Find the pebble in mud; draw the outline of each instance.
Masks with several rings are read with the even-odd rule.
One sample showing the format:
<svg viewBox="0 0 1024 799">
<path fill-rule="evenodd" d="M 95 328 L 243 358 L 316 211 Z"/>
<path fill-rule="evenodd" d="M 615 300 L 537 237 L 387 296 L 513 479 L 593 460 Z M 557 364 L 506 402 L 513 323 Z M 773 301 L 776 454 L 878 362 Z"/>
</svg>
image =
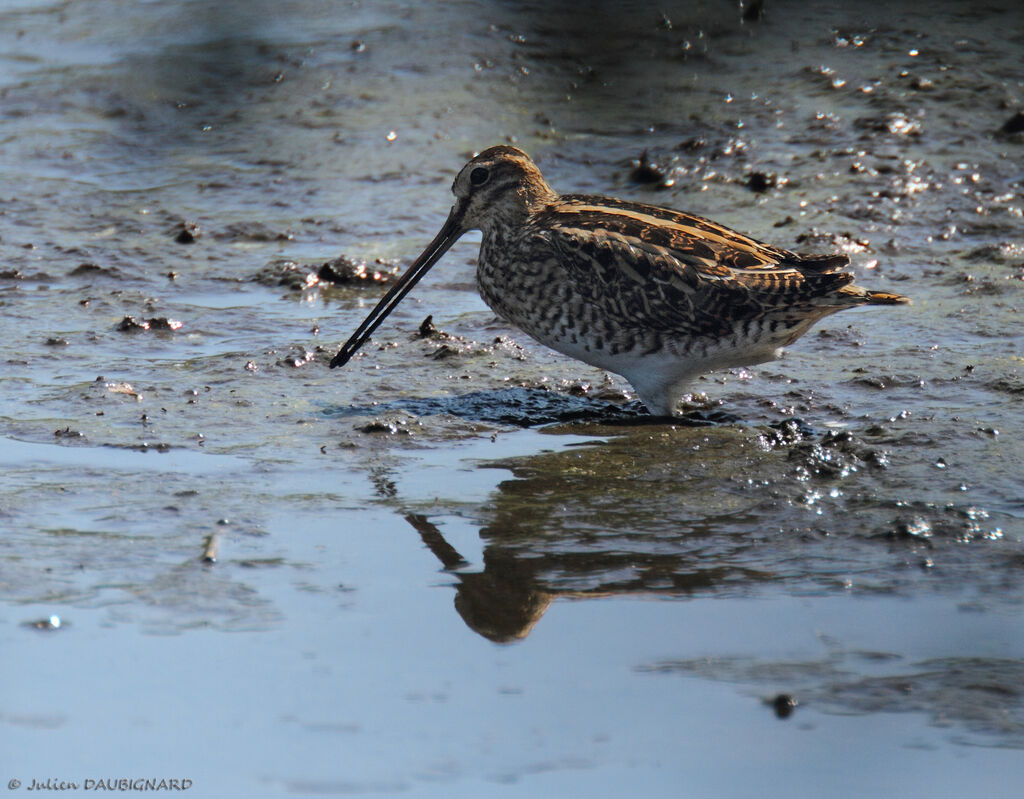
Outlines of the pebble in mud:
<svg viewBox="0 0 1024 799">
<path fill-rule="evenodd" d="M 750 173 L 747 180 L 747 187 L 752 191 L 756 193 L 764 193 L 777 185 L 779 181 L 775 175 L 768 173 L 755 171 Z"/>
<path fill-rule="evenodd" d="M 438 330 L 434 324 L 432 315 L 428 315 L 419 326 L 417 333 L 417 337 L 424 338 L 447 337 L 448 334 Z"/>
<path fill-rule="evenodd" d="M 199 225 L 193 222 L 183 222 L 175 229 L 174 236 L 175 243 L 184 244 L 191 244 L 198 240 L 202 235 L 202 231 Z"/>
<path fill-rule="evenodd" d="M 776 715 L 780 719 L 785 719 L 792 715 L 798 705 L 798 701 L 792 695 L 783 693 L 775 696 L 770 703 Z"/>
<path fill-rule="evenodd" d="M 143 395 L 134 390 L 131 384 L 126 382 L 108 383 L 104 383 L 102 376 L 95 381 L 102 384 L 108 393 L 122 395 L 133 398 L 138 401 L 142 401 Z"/>
<path fill-rule="evenodd" d="M 33 629 L 48 632 L 53 632 L 67 627 L 67 623 L 62 620 L 58 615 L 52 615 L 47 618 L 29 622 L 25 622 L 23 626 Z"/>
<path fill-rule="evenodd" d="M 214 532 L 207 536 L 204 542 L 203 550 L 200 558 L 201 562 L 208 565 L 212 565 L 217 562 L 219 551 L 220 537 L 218 533 Z"/>
<path fill-rule="evenodd" d="M 632 168 L 629 175 L 631 181 L 639 184 L 654 185 L 659 188 L 668 188 L 674 185 L 675 181 L 672 175 L 672 166 L 670 161 L 658 161 L 650 157 L 648 151 L 644 150 L 638 159 L 634 159 L 631 163 Z"/>
</svg>

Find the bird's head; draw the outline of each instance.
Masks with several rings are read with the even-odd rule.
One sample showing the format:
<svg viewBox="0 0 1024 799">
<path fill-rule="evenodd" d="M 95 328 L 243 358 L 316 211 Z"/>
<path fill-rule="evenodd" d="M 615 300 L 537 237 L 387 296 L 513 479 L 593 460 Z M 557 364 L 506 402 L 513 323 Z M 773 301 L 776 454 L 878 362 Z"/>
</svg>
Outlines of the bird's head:
<svg viewBox="0 0 1024 799">
<path fill-rule="evenodd" d="M 514 226 L 525 220 L 529 215 L 556 200 L 558 196 L 548 185 L 537 167 L 527 154 L 515 147 L 502 145 L 489 148 L 473 158 L 461 169 L 452 186 L 452 191 L 456 198 L 451 217 L 461 232 L 478 229 L 486 231 L 494 223 Z"/>
</svg>

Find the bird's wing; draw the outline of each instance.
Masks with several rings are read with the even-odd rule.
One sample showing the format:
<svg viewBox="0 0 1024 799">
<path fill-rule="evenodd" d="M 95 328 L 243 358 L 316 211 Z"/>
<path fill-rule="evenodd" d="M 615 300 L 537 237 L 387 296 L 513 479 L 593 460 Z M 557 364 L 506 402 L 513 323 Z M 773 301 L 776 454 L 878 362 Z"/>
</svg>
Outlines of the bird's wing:
<svg viewBox="0 0 1024 799">
<path fill-rule="evenodd" d="M 853 281 L 852 275 L 837 271 L 849 263 L 846 256 L 803 256 L 759 242 L 706 219 L 657 207 L 608 199 L 576 196 L 566 198 L 537 219 L 530 235 L 542 238 L 573 277 L 580 293 L 629 324 L 696 335 L 727 335 L 737 322 L 755 319 L 780 309 L 823 304 L 832 293 Z"/>
<path fill-rule="evenodd" d="M 843 254 L 803 255 L 764 243 L 703 217 L 662 207 L 598 196 L 568 195 L 549 210 L 566 225 L 574 216 L 579 225 L 594 230 L 604 228 L 671 250 L 687 260 L 737 269 L 755 270 L 797 267 L 806 271 L 831 272 L 849 265 L 849 257 Z"/>
</svg>

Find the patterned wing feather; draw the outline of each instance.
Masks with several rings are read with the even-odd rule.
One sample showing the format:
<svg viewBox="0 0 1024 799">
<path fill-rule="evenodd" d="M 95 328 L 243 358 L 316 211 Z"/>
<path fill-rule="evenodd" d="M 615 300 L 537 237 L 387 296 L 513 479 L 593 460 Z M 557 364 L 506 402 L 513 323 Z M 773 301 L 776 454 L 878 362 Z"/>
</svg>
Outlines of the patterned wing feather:
<svg viewBox="0 0 1024 799">
<path fill-rule="evenodd" d="M 846 255 L 803 256 L 756 241 L 703 218 L 651 206 L 608 199 L 576 196 L 567 198 L 540 219 L 536 235 L 543 237 L 566 269 L 570 271 L 580 294 L 601 305 L 624 324 L 691 335 L 726 336 L 740 323 L 766 316 L 777 310 L 823 309 L 850 304 L 852 298 L 834 294 L 854 280 L 851 274 L 836 271 L 849 263 Z M 616 298 L 609 309 L 609 297 Z"/>
</svg>

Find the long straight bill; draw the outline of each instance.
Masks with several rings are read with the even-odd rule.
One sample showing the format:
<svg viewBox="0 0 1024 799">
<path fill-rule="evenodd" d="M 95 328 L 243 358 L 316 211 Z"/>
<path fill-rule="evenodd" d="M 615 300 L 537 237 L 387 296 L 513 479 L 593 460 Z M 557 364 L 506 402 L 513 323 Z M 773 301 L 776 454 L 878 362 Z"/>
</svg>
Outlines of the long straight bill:
<svg viewBox="0 0 1024 799">
<path fill-rule="evenodd" d="M 331 368 L 344 366 L 370 337 L 377 328 L 407 294 L 462 234 L 457 209 L 453 208 L 440 232 L 364 320 L 330 363 Z"/>
</svg>

